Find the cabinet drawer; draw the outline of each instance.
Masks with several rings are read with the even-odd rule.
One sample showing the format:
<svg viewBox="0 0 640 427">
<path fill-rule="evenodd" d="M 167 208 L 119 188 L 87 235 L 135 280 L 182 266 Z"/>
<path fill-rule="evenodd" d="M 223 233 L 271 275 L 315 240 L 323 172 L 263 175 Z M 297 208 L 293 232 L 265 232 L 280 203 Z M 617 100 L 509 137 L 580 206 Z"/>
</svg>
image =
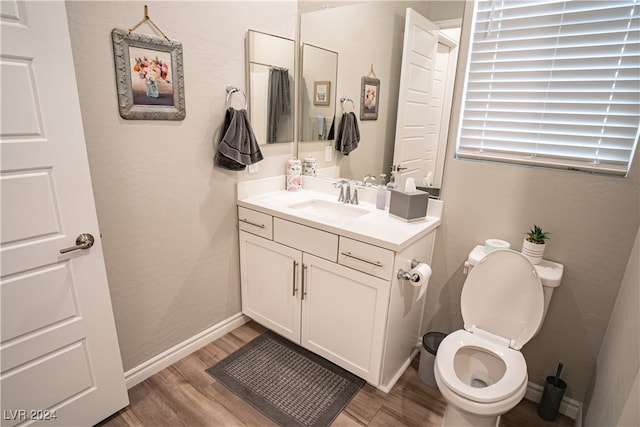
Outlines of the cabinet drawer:
<svg viewBox="0 0 640 427">
<path fill-rule="evenodd" d="M 337 262 L 338 236 L 334 234 L 323 231 L 278 218 L 274 218 L 274 227 L 273 236 L 274 240 L 285 245 L 295 248 L 307 253 L 315 255 L 333 262 Z"/>
<path fill-rule="evenodd" d="M 273 239 L 273 231 L 272 216 L 266 214 L 242 207 L 238 207 L 238 213 L 239 229 L 268 239 Z"/>
<path fill-rule="evenodd" d="M 340 236 L 338 263 L 386 280 L 391 279 L 394 261 L 394 252 L 389 250 Z"/>
</svg>

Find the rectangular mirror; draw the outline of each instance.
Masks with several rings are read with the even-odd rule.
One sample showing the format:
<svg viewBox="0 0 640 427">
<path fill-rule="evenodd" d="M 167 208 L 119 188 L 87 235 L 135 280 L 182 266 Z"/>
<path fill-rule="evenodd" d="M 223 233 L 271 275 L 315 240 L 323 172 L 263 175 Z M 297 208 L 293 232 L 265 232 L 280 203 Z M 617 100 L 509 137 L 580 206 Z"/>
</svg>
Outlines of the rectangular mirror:
<svg viewBox="0 0 640 427">
<path fill-rule="evenodd" d="M 338 53 L 303 42 L 301 57 L 302 70 L 301 75 L 301 101 L 300 142 L 323 141 L 331 140 L 330 131 L 335 119 L 336 103 Z"/>
<path fill-rule="evenodd" d="M 313 144 L 301 141 L 298 146 L 298 158 L 316 157 L 319 176 L 339 177 L 362 181 L 367 174 L 386 174 L 388 180 L 392 164 L 404 164 L 404 159 L 395 159 L 396 143 L 396 127 L 399 106 L 400 88 L 406 9 L 410 7 L 439 27 L 442 38 L 438 41 L 444 43 L 442 59 L 438 48 L 438 67 L 442 64 L 456 64 L 457 51 L 449 41 L 457 41 L 465 3 L 456 1 L 399 1 L 374 1 L 312 10 L 308 7 L 301 10 L 299 35 L 300 42 L 322 47 L 337 53 L 339 57 L 337 77 L 336 99 L 343 97 L 353 100 L 354 105 L 345 103 L 345 111 L 354 111 L 359 119 L 361 108 L 361 86 L 363 77 L 367 77 L 372 69 L 380 83 L 376 118 L 372 120 L 358 121 L 361 139 L 357 149 L 346 156 L 339 152 L 327 140 L 322 145 L 319 140 Z M 436 87 L 446 88 L 446 96 L 451 96 L 449 83 L 454 77 L 453 69 L 442 69 L 441 77 L 448 80 Z M 416 182 L 421 186 L 429 181 L 433 187 L 441 187 L 438 179 L 427 174 Z M 442 171 L 445 148 L 444 144 L 436 156 L 439 166 L 436 171 Z M 449 116 L 450 101 L 444 100 L 441 106 L 443 116 Z M 336 131 L 342 110 L 338 104 L 336 111 Z M 301 111 L 309 99 L 301 97 Z"/>
<path fill-rule="evenodd" d="M 247 37 L 247 87 L 248 109 L 254 133 L 259 144 L 269 143 L 294 142 L 295 81 L 294 77 L 295 51 L 295 42 L 290 39 L 249 29 Z"/>
</svg>

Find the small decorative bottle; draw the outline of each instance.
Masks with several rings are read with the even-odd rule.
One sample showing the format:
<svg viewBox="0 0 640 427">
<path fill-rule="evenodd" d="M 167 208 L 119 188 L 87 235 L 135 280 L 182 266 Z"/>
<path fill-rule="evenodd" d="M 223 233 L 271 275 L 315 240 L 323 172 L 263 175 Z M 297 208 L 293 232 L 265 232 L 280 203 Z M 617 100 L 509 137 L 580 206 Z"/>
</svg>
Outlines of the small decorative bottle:
<svg viewBox="0 0 640 427">
<path fill-rule="evenodd" d="M 306 157 L 308 158 L 304 158 L 302 170 L 302 174 L 304 175 L 313 176 L 315 177 L 317 173 L 317 162 L 315 158 L 311 157 Z"/>
<path fill-rule="evenodd" d="M 287 162 L 286 173 L 286 187 L 288 191 L 300 191 L 302 178 L 301 180 L 302 165 L 300 160 L 296 158 L 292 158 Z"/>
</svg>

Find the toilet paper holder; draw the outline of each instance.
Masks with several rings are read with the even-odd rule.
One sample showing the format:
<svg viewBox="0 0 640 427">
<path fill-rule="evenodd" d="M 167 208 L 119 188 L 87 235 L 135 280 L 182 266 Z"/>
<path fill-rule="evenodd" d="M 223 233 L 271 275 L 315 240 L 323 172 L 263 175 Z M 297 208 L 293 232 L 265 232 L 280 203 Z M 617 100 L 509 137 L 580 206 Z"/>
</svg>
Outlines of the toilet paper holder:
<svg viewBox="0 0 640 427">
<path fill-rule="evenodd" d="M 417 283 L 420 279 L 418 275 L 416 274 L 410 274 L 412 273 L 406 271 L 401 268 L 397 272 L 396 276 L 398 279 L 409 280 Z M 411 267 L 412 269 L 418 266 L 421 262 L 414 259 L 411 262 Z"/>
</svg>

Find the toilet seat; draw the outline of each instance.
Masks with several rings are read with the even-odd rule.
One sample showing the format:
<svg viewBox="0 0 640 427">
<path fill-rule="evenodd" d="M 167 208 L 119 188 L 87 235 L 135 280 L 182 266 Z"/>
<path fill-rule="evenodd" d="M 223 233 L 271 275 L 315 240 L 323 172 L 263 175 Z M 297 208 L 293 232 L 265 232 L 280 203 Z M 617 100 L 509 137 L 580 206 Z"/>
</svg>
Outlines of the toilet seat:
<svg viewBox="0 0 640 427">
<path fill-rule="evenodd" d="M 511 348 L 518 350 L 534 336 L 542 321 L 544 310 L 544 297 L 542 284 L 535 268 L 525 256 L 518 252 L 510 250 L 498 250 L 488 254 L 471 270 L 463 286 L 461 297 L 461 309 L 465 330 L 470 331 L 480 329 L 508 341 Z"/>
<path fill-rule="evenodd" d="M 507 398 L 520 388 L 527 378 L 527 369 L 526 362 L 522 354 L 518 351 L 476 335 L 465 330 L 461 329 L 450 334 L 443 340 L 438 348 L 435 361 L 442 380 L 450 390 L 474 402 L 487 403 L 496 402 Z M 501 379 L 489 386 L 481 388 L 477 388 L 462 382 L 455 371 L 455 357 L 459 350 L 465 347 L 480 348 L 502 360 L 506 366 L 505 372 Z"/>
<path fill-rule="evenodd" d="M 461 297 L 461 310 L 464 323 L 464 329 L 456 331 L 446 337 L 439 345 L 435 361 L 443 382 L 453 392 L 473 402 L 486 403 L 498 402 L 511 396 L 520 388 L 527 379 L 527 368 L 525 359 L 519 350 L 535 333 L 542 320 L 544 305 L 542 284 L 532 263 L 521 253 L 510 250 L 498 250 L 488 254 L 472 269 L 463 287 Z M 455 370 L 455 357 L 462 348 L 476 348 L 478 352 L 485 351 L 502 360 L 505 365 L 504 375 L 493 384 L 481 388 L 473 387 L 461 380 Z"/>
</svg>

